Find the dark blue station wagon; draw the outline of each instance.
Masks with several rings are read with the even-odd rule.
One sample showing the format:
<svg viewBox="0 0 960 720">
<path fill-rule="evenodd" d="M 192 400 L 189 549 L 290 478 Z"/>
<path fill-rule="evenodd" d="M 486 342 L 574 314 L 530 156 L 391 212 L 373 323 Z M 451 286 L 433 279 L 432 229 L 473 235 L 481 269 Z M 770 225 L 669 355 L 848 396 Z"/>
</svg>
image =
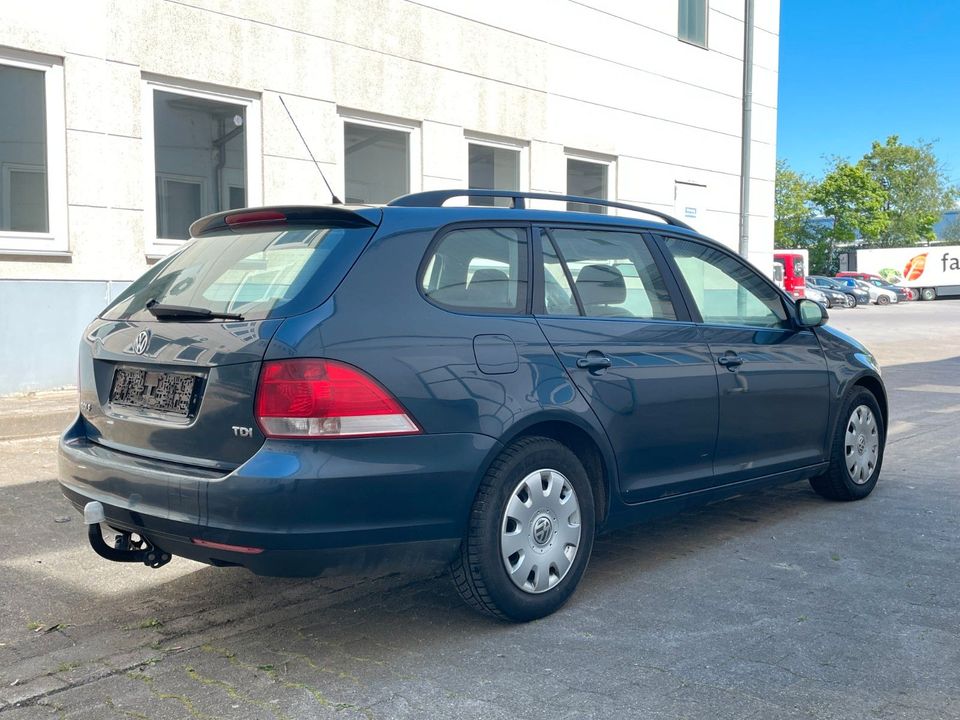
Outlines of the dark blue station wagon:
<svg viewBox="0 0 960 720">
<path fill-rule="evenodd" d="M 864 498 L 874 489 L 881 467 L 889 409 L 877 362 L 861 344 L 825 326 L 826 310 L 810 300 L 793 301 L 741 257 L 660 212 L 595 199 L 465 189 L 403 196 L 385 206 L 272 207 L 229 211 L 197 220 L 188 242 L 137 280 L 86 329 L 79 354 L 80 413 L 60 442 L 60 479 L 65 496 L 85 514 L 91 546 L 105 558 L 159 567 L 176 555 L 219 566 L 241 565 L 263 575 L 309 575 L 332 570 L 368 572 L 382 566 L 448 563 L 460 594 L 475 609 L 520 622 L 551 614 L 569 598 L 584 573 L 596 533 L 764 485 L 808 479 L 816 493 L 838 501 Z M 656 220 L 526 208 L 531 197 L 640 210 Z M 484 207 L 443 205 L 463 195 Z"/>
</svg>

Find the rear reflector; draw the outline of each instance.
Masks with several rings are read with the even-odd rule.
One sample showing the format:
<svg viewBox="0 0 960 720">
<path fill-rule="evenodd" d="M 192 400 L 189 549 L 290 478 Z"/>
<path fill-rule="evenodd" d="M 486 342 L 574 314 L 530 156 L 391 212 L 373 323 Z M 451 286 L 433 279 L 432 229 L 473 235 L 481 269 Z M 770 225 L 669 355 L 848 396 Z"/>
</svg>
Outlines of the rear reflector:
<svg viewBox="0 0 960 720">
<path fill-rule="evenodd" d="M 191 538 L 191 543 L 195 545 L 213 549 L 222 550 L 246 554 L 259 554 L 265 551 L 263 548 L 250 547 L 227 544 L 204 540 L 197 538 Z"/>
<path fill-rule="evenodd" d="M 296 359 L 265 362 L 261 371 L 255 406 L 257 421 L 265 436 L 279 438 L 320 438 L 415 434 L 421 431 L 393 396 L 373 379 L 355 367 L 337 361 L 317 359 Z"/>
<path fill-rule="evenodd" d="M 287 219 L 285 214 L 277 211 L 267 210 L 262 211 L 254 211 L 229 215 L 225 219 L 226 224 L 230 226 L 252 224 L 285 222 Z"/>
</svg>

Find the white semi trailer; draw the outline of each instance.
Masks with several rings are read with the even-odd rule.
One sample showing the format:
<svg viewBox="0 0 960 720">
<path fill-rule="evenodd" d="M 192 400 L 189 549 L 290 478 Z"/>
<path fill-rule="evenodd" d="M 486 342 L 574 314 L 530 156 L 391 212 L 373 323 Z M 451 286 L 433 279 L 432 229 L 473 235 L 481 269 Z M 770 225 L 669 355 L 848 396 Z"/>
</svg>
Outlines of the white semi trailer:
<svg viewBox="0 0 960 720">
<path fill-rule="evenodd" d="M 840 253 L 840 270 L 879 275 L 889 282 L 917 289 L 924 300 L 931 300 L 941 297 L 960 296 L 960 245 L 948 246 L 919 246 L 904 248 L 893 248 L 853 250 Z"/>
</svg>

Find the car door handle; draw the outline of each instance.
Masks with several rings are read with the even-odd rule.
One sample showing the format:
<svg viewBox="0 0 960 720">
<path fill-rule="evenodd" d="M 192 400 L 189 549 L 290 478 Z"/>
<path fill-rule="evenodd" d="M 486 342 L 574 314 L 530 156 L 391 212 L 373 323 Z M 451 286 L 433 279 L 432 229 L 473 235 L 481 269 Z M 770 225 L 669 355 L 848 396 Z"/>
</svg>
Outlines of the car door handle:
<svg viewBox="0 0 960 720">
<path fill-rule="evenodd" d="M 586 356 L 578 359 L 576 362 L 577 368 L 586 369 L 592 372 L 598 372 L 609 368 L 613 365 L 611 359 L 599 353 L 590 353 Z"/>
<path fill-rule="evenodd" d="M 718 358 L 718 363 L 729 370 L 735 369 L 743 364 L 743 359 L 737 355 L 725 355 Z"/>
</svg>

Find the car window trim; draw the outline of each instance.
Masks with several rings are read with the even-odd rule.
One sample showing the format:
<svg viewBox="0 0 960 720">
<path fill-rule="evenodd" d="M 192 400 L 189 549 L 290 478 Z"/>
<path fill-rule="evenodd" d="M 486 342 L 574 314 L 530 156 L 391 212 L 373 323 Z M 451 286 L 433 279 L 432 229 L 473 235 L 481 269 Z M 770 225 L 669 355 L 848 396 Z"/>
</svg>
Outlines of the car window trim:
<svg viewBox="0 0 960 720">
<path fill-rule="evenodd" d="M 812 332 L 811 329 L 799 327 L 796 315 L 796 306 L 783 290 L 751 264 L 734 252 L 718 243 L 706 242 L 702 238 L 670 233 L 656 233 L 656 239 L 664 259 L 669 266 L 676 282 L 680 288 L 694 323 L 711 327 L 777 331 L 794 333 L 799 332 Z M 703 246 L 718 250 L 744 265 L 762 279 L 780 298 L 791 327 L 771 327 L 742 324 L 730 324 L 705 321 L 702 316 L 690 289 L 672 254 L 665 248 L 667 239 L 673 239 L 691 242 Z"/>
<path fill-rule="evenodd" d="M 618 321 L 689 323 L 694 321 L 681 292 L 662 256 L 661 250 L 650 233 L 643 228 L 629 226 L 601 225 L 579 222 L 553 222 L 549 223 L 534 223 L 533 228 L 534 234 L 539 231 L 547 235 L 560 260 L 580 312 L 579 316 L 565 315 L 550 315 L 550 317 L 581 317 L 594 320 L 620 320 Z M 640 237 L 651 257 L 666 286 L 669 298 L 674 310 L 675 319 L 632 317 L 599 317 L 586 315 L 580 298 L 565 259 L 550 230 L 592 230 L 600 232 L 614 232 L 627 233 Z M 540 243 L 531 243 L 536 245 L 536 275 L 539 279 L 539 286 L 534 288 L 536 295 L 535 314 L 546 315 L 545 302 L 545 281 L 543 277 L 543 263 Z"/>
<path fill-rule="evenodd" d="M 449 313 L 475 316 L 514 317 L 529 317 L 533 315 L 533 276 L 534 258 L 532 244 L 532 225 L 529 221 L 511 220 L 472 220 L 449 223 L 438 228 L 428 244 L 420 261 L 415 277 L 416 290 L 424 300 L 434 307 Z M 441 304 L 430 298 L 424 291 L 423 282 L 425 274 L 436 248 L 446 235 L 458 230 L 469 229 L 504 229 L 507 228 L 516 228 L 524 230 L 526 250 L 524 261 L 526 265 L 524 274 L 526 294 L 523 306 L 519 309 L 511 309 L 505 312 L 498 312 L 492 309 L 482 310 L 466 307 L 458 307 Z"/>
<path fill-rule="evenodd" d="M 539 227 L 538 230 L 541 238 L 545 238 L 550 244 L 560 262 L 562 270 L 570 288 L 572 296 L 576 305 L 578 312 L 578 317 L 587 317 L 582 300 L 567 262 L 558 244 L 550 232 L 549 228 Z M 542 251 L 542 239 L 539 245 L 540 255 L 539 266 L 541 273 L 545 273 Z M 545 294 L 546 288 L 544 274 L 542 287 L 543 293 L 543 314 L 547 316 Z"/>
</svg>

